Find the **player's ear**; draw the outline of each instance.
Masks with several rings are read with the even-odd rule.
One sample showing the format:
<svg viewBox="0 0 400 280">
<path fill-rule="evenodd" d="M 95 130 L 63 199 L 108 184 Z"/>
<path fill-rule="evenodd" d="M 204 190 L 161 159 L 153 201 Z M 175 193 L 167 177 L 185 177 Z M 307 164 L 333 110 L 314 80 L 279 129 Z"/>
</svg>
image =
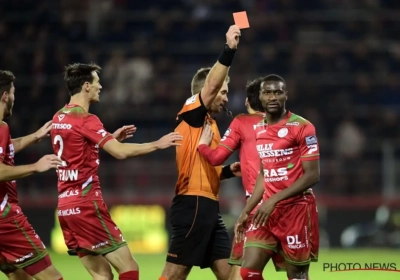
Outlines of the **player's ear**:
<svg viewBox="0 0 400 280">
<path fill-rule="evenodd" d="M 245 102 L 245 106 L 248 107 L 249 105 L 248 98 L 246 96 Z"/>
<path fill-rule="evenodd" d="M 285 96 L 286 94 L 285 99 L 287 102 L 288 98 L 288 91 L 286 91 Z"/>
<path fill-rule="evenodd" d="M 7 102 L 8 100 L 8 93 L 9 92 L 5 91 L 1 94 L 1 99 L 0 100 L 4 102 Z"/>
</svg>

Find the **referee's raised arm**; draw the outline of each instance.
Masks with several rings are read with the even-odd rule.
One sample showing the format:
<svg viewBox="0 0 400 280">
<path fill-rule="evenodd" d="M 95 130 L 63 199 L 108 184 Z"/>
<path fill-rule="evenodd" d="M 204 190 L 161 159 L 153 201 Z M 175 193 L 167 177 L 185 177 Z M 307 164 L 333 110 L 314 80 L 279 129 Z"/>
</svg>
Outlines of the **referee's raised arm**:
<svg viewBox="0 0 400 280">
<path fill-rule="evenodd" d="M 231 25 L 226 35 L 226 43 L 224 49 L 221 53 L 217 61 L 211 69 L 207 77 L 203 88 L 201 92 L 201 98 L 206 108 L 209 109 L 212 103 L 217 95 L 225 80 L 232 62 L 239 42 L 239 38 L 241 34 L 239 27 L 235 25 Z"/>
</svg>

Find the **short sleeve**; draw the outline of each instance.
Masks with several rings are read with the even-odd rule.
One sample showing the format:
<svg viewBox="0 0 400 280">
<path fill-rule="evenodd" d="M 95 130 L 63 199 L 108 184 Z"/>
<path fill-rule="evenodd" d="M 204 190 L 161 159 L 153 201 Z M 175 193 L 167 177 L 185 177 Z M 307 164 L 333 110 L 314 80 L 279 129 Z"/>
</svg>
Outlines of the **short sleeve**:
<svg viewBox="0 0 400 280">
<path fill-rule="evenodd" d="M 317 139 L 315 127 L 310 123 L 309 123 L 300 128 L 300 129 L 297 140 L 300 152 L 301 161 L 305 161 L 318 160 L 320 156 L 319 149 L 318 139 Z"/>
<path fill-rule="evenodd" d="M 240 126 L 240 122 L 236 117 L 231 123 L 229 127 L 226 131 L 221 140 L 220 145 L 225 147 L 231 151 L 233 152 L 234 151 L 239 147 L 241 139 Z"/>
<path fill-rule="evenodd" d="M 8 143 L 10 136 L 9 132 L 9 128 L 7 124 L 3 123 L 4 124 L 0 124 L 0 163 L 3 163 L 5 156 L 6 156 Z"/>
<path fill-rule="evenodd" d="M 208 110 L 207 109 L 204 105 L 200 94 L 197 94 L 192 96 L 186 100 L 184 105 L 181 110 L 178 114 L 178 121 L 181 120 L 185 121 L 188 124 L 193 127 L 202 127 L 204 124 L 205 118 L 207 114 Z"/>
<path fill-rule="evenodd" d="M 97 116 L 93 115 L 88 115 L 83 122 L 81 129 L 81 132 L 83 136 L 99 146 L 101 148 L 110 140 L 114 139 L 113 135 L 106 131 L 102 123 Z"/>
</svg>

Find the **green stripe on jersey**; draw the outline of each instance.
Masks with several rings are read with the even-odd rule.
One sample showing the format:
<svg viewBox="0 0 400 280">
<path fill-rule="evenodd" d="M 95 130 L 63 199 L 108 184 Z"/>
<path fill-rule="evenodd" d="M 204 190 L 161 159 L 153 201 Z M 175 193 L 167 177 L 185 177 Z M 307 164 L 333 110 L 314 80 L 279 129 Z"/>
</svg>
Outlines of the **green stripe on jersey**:
<svg viewBox="0 0 400 280">
<path fill-rule="evenodd" d="M 6 218 L 6 217 L 11 209 L 11 207 L 10 203 L 7 203 L 6 209 L 5 207 L 3 214 L 2 212 L 2 217 L 3 219 Z"/>
<path fill-rule="evenodd" d="M 304 124 L 309 123 L 307 122 L 309 121 L 304 118 L 298 115 L 292 113 L 292 114 L 288 120 L 287 123 L 294 122 L 299 122 L 300 124 Z"/>
</svg>

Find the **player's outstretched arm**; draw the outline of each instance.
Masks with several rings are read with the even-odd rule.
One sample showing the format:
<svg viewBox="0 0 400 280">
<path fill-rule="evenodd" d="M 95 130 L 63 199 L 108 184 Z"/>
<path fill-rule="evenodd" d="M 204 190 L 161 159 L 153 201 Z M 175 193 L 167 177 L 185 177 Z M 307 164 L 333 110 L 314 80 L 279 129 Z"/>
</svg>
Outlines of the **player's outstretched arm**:
<svg viewBox="0 0 400 280">
<path fill-rule="evenodd" d="M 56 168 L 62 164 L 62 161 L 55 155 L 47 155 L 42 157 L 39 161 L 33 164 L 17 166 L 10 166 L 0 163 L 0 181 L 9 181 L 14 180 L 28 176 L 36 172 L 44 172 L 52 168 Z"/>
<path fill-rule="evenodd" d="M 34 143 L 39 142 L 42 138 L 47 137 L 48 137 L 52 126 L 52 121 L 49 121 L 46 123 L 38 130 L 36 132 L 26 136 L 14 139 L 12 139 L 12 141 L 14 148 L 14 152 L 16 153 L 24 149 Z"/>
<path fill-rule="evenodd" d="M 103 149 L 108 153 L 114 157 L 118 159 L 124 159 L 129 157 L 133 157 L 147 154 L 155 151 L 161 149 L 165 149 L 172 146 L 179 146 L 182 144 L 175 142 L 183 139 L 179 133 L 173 132 L 164 136 L 158 140 L 153 142 L 141 144 L 125 143 L 121 143 L 114 139 L 111 140 L 104 144 Z"/>
<path fill-rule="evenodd" d="M 303 161 L 302 166 L 304 174 L 289 187 L 277 193 L 270 198 L 276 203 L 302 193 L 313 186 L 319 182 L 320 178 L 320 167 L 319 160 L 312 160 L 308 161 Z"/>
<path fill-rule="evenodd" d="M 239 41 L 240 34 L 240 30 L 238 26 L 232 24 L 226 34 L 226 44 L 224 49 L 217 61 L 211 69 L 207 77 L 203 88 L 201 92 L 201 98 L 206 108 L 210 108 L 211 105 L 217 95 L 223 84 L 225 80 L 234 57 Z"/>
</svg>

